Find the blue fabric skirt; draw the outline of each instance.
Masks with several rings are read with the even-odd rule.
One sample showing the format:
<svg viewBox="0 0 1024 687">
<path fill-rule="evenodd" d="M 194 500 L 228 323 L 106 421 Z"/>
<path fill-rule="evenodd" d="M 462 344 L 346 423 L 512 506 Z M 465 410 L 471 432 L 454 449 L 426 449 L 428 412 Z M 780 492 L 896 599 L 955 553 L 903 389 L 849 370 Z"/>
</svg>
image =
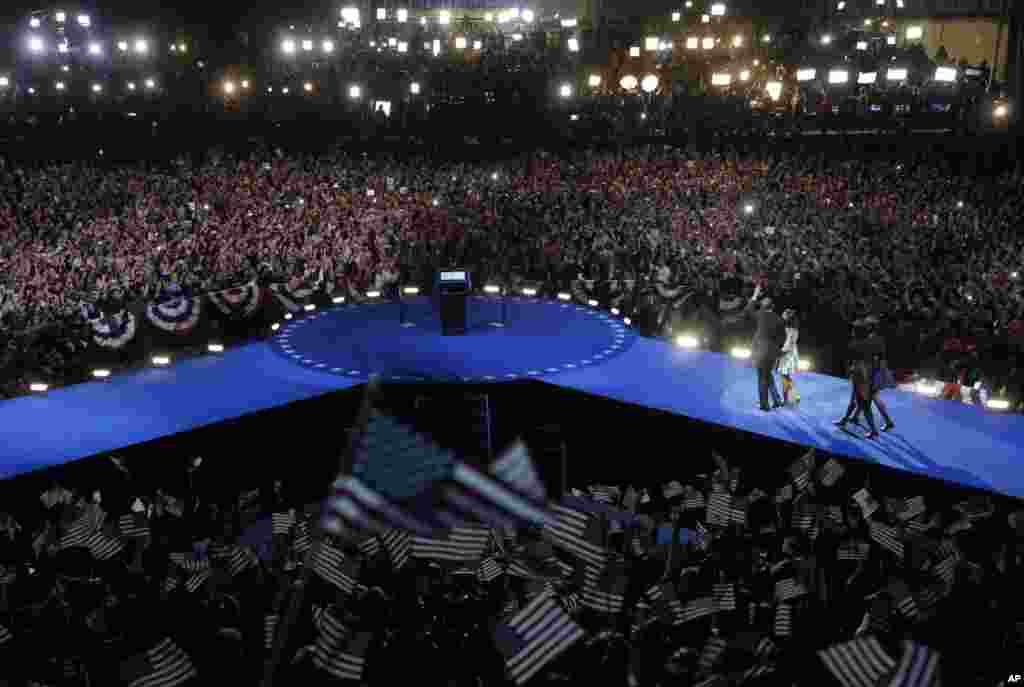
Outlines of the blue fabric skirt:
<svg viewBox="0 0 1024 687">
<path fill-rule="evenodd" d="M 791 350 L 783 353 L 779 361 L 777 369 L 779 374 L 787 376 L 793 376 L 799 369 L 799 356 L 797 348 L 795 347 Z"/>
</svg>

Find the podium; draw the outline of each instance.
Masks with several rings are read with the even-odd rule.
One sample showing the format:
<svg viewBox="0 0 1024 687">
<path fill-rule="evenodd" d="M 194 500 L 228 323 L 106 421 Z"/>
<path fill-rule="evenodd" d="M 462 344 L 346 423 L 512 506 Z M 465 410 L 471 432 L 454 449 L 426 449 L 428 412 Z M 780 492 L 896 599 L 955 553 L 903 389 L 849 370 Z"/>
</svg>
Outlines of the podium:
<svg viewBox="0 0 1024 687">
<path fill-rule="evenodd" d="M 453 268 L 440 271 L 437 280 L 437 292 L 439 299 L 439 306 L 442 334 L 446 336 L 467 334 L 467 299 L 471 290 L 471 286 L 469 272 L 464 269 Z"/>
</svg>

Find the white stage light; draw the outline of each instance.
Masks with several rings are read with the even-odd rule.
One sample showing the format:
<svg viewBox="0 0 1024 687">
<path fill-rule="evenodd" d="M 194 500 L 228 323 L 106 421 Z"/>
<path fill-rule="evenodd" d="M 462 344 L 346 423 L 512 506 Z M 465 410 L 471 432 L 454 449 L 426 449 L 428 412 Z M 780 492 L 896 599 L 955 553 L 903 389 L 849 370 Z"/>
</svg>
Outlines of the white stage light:
<svg viewBox="0 0 1024 687">
<path fill-rule="evenodd" d="M 356 85 L 351 85 L 349 89 L 349 97 L 353 99 L 358 99 L 361 97 L 362 93 L 360 86 Z"/>
<path fill-rule="evenodd" d="M 376 19 L 379 21 L 385 21 L 387 17 L 387 9 L 379 6 L 376 10 Z"/>
<path fill-rule="evenodd" d="M 397 45 L 397 51 L 401 54 L 408 53 L 408 42 L 404 41 L 399 41 Z"/>
<path fill-rule="evenodd" d="M 136 84 L 133 82 L 127 82 L 126 86 L 129 91 L 135 91 L 136 89 Z"/>
<path fill-rule="evenodd" d="M 986 405 L 989 409 L 996 410 L 1009 410 L 1010 404 L 1007 400 L 999 399 L 992 399 L 987 401 Z"/>
<path fill-rule="evenodd" d="M 524 9 L 521 13 L 521 19 L 526 23 L 532 23 L 535 16 L 533 11 L 529 9 Z"/>
<path fill-rule="evenodd" d="M 151 360 L 152 364 L 156 366 L 166 366 L 170 365 L 171 361 L 170 356 L 153 356 Z"/>
<path fill-rule="evenodd" d="M 316 305 L 311 303 L 304 306 L 304 310 L 307 312 L 311 312 L 315 310 L 316 309 Z"/>
<path fill-rule="evenodd" d="M 712 76 L 712 85 L 715 86 L 725 87 L 731 85 L 732 76 L 727 73 L 714 73 Z"/>
<path fill-rule="evenodd" d="M 8 77 L 4 76 L 0 76 L 0 88 L 5 88 L 9 87 L 10 83 L 10 81 Z"/>
<path fill-rule="evenodd" d="M 88 49 L 88 53 L 94 56 L 98 56 L 102 54 L 102 45 L 96 42 L 94 42 L 89 44 Z"/>
<path fill-rule="evenodd" d="M 800 359 L 798 363 L 798 369 L 801 371 L 809 371 L 814 368 L 812 362 L 808 359 Z"/>
<path fill-rule="evenodd" d="M 826 34 L 827 35 L 825 35 L 821 37 L 821 41 L 822 45 L 830 45 L 832 41 L 832 37 L 831 36 Z"/>
<path fill-rule="evenodd" d="M 117 47 L 120 52 L 125 52 L 127 51 L 129 46 L 127 41 L 120 41 L 117 43 Z"/>
<path fill-rule="evenodd" d="M 81 27 L 86 28 L 91 27 L 91 19 L 89 15 L 85 14 L 81 14 L 77 16 L 77 22 Z"/>
<path fill-rule="evenodd" d="M 402 291 L 404 295 L 419 295 L 420 291 L 419 287 L 415 286 L 407 286 L 409 287 L 404 287 Z"/>
<path fill-rule="evenodd" d="M 291 39 L 285 39 L 281 45 L 282 52 L 286 54 L 294 54 L 296 46 L 295 45 L 295 41 Z"/>
<path fill-rule="evenodd" d="M 602 77 L 599 75 L 591 74 L 588 79 L 588 85 L 593 88 L 596 88 L 600 86 L 602 82 Z"/>
<path fill-rule="evenodd" d="M 134 49 L 137 54 L 144 54 L 148 52 L 148 42 L 143 39 L 137 39 L 134 45 Z"/>
<path fill-rule="evenodd" d="M 858 76 L 858 84 L 863 85 L 871 85 L 876 83 L 877 77 L 877 72 L 860 72 Z"/>
<path fill-rule="evenodd" d="M 314 85 L 310 82 L 305 82 L 303 86 L 305 92 L 310 93 L 314 90 Z"/>
<path fill-rule="evenodd" d="M 896 45 L 896 37 L 891 35 L 886 37 L 886 43 L 888 46 L 892 46 Z"/>
<path fill-rule="evenodd" d="M 578 25 L 578 20 L 575 18 L 569 18 L 565 19 L 562 19 L 560 23 L 562 28 L 576 28 Z"/>
<path fill-rule="evenodd" d="M 923 36 L 923 30 L 921 26 L 911 26 L 906 29 L 906 40 L 920 40 Z"/>
<path fill-rule="evenodd" d="M 55 18 L 58 23 L 64 23 L 66 20 L 66 13 L 63 11 L 57 11 L 55 14 Z"/>
<path fill-rule="evenodd" d="M 736 48 L 742 47 L 743 43 L 743 38 L 740 34 L 733 37 L 732 44 L 733 47 Z"/>
<path fill-rule="evenodd" d="M 772 38 L 770 34 L 765 34 L 762 38 L 762 42 L 768 44 L 766 43 L 771 43 Z"/>
<path fill-rule="evenodd" d="M 619 84 L 622 89 L 627 90 L 634 90 L 638 87 L 639 83 L 638 79 L 632 75 L 624 75 L 620 80 Z"/>
<path fill-rule="evenodd" d="M 700 42 L 699 38 L 691 36 L 687 38 L 685 44 L 687 49 L 692 50 L 698 49 Z"/>
<path fill-rule="evenodd" d="M 857 41 L 856 44 L 856 50 L 861 51 L 866 51 L 868 47 L 868 45 L 867 41 Z"/>
<path fill-rule="evenodd" d="M 657 76 L 653 74 L 649 74 L 644 76 L 641 82 L 641 89 L 646 93 L 650 94 L 656 91 L 659 84 L 659 80 Z"/>
<path fill-rule="evenodd" d="M 726 12 L 726 7 L 724 3 L 715 3 L 711 5 L 711 16 L 724 16 Z"/>
<path fill-rule="evenodd" d="M 710 50 L 714 49 L 715 45 L 715 41 L 713 37 L 706 37 L 702 39 L 701 44 L 702 49 L 706 50 Z"/>
<path fill-rule="evenodd" d="M 94 83 L 91 88 L 93 93 L 98 94 L 102 92 L 102 85 L 97 83 Z"/>
<path fill-rule="evenodd" d="M 907 78 L 908 70 L 904 68 L 891 68 L 887 70 L 887 80 L 892 81 L 905 81 Z"/>
<path fill-rule="evenodd" d="M 496 295 L 501 293 L 501 287 L 497 285 L 492 284 L 484 285 L 484 291 L 489 294 Z"/>
<path fill-rule="evenodd" d="M 37 36 L 31 36 L 28 41 L 28 45 L 29 49 L 32 53 L 38 54 L 44 52 L 45 48 L 45 44 L 42 38 Z"/>
<path fill-rule="evenodd" d="M 739 81 L 744 82 L 749 81 L 751 75 L 750 71 L 745 69 L 740 71 L 739 76 Z"/>
<path fill-rule="evenodd" d="M 640 56 L 640 46 L 631 46 L 629 49 L 629 56 L 635 58 Z"/>
<path fill-rule="evenodd" d="M 366 297 L 371 299 L 375 299 L 381 297 L 381 292 L 378 290 L 371 290 L 366 292 Z"/>
<path fill-rule="evenodd" d="M 774 101 L 778 101 L 781 96 L 783 88 L 782 82 L 775 81 L 771 81 L 766 83 L 765 89 L 769 96 Z"/>
<path fill-rule="evenodd" d="M 60 81 L 57 81 L 55 85 L 56 90 L 61 91 L 65 90 L 65 83 Z"/>
<path fill-rule="evenodd" d="M 617 317 L 620 313 L 619 309 L 614 307 L 610 309 L 611 314 Z"/>
<path fill-rule="evenodd" d="M 816 76 L 816 70 L 812 68 L 806 68 L 797 70 L 797 82 L 806 82 L 814 80 Z"/>
<path fill-rule="evenodd" d="M 224 353 L 224 345 L 217 343 L 210 343 L 207 348 L 208 352 L 215 353 Z"/>
<path fill-rule="evenodd" d="M 416 95 L 420 94 L 420 83 L 414 82 L 410 84 L 410 92 L 412 95 Z"/>
<path fill-rule="evenodd" d="M 281 328 L 279 323 L 273 323 L 271 326 L 271 330 L 273 331 L 277 331 Z"/>
<path fill-rule="evenodd" d="M 289 320 L 293 319 L 293 315 L 290 313 L 285 313 L 284 318 L 285 320 Z"/>
<path fill-rule="evenodd" d="M 681 13 L 677 11 L 678 12 L 672 12 L 671 17 L 672 22 L 677 22 L 681 21 Z"/>
<path fill-rule="evenodd" d="M 694 335 L 684 335 L 676 336 L 676 343 L 678 347 L 689 349 L 696 349 L 699 344 L 699 340 Z"/>
<path fill-rule="evenodd" d="M 572 96 L 572 86 L 566 83 L 561 85 L 559 89 L 559 95 L 563 98 L 568 98 Z"/>
<path fill-rule="evenodd" d="M 450 12 L 446 10 L 442 10 L 439 15 L 439 21 L 440 25 L 445 26 L 450 25 L 451 16 Z"/>
<path fill-rule="evenodd" d="M 179 52 L 183 53 L 187 52 L 187 45 L 184 43 L 179 43 L 178 48 Z"/>
<path fill-rule="evenodd" d="M 630 318 L 628 317 L 627 317 L 623 319 L 624 324 L 627 326 L 631 326 L 632 322 Z"/>
<path fill-rule="evenodd" d="M 333 41 L 329 40 L 325 40 L 322 44 L 322 48 L 323 52 L 328 54 L 333 53 L 334 49 L 334 45 Z"/>
<path fill-rule="evenodd" d="M 242 80 L 240 85 L 243 90 L 247 90 L 250 86 L 250 82 L 247 80 Z"/>
<path fill-rule="evenodd" d="M 223 86 L 225 94 L 232 95 L 235 91 L 236 87 L 233 81 L 226 81 Z"/>
<path fill-rule="evenodd" d="M 588 305 L 591 307 L 596 307 L 600 306 L 598 301 L 594 299 L 590 299 L 589 301 L 588 299 Z"/>
<path fill-rule="evenodd" d="M 290 88 L 288 87 L 282 87 L 282 94 L 287 95 L 290 93 Z"/>
<path fill-rule="evenodd" d="M 313 49 L 313 41 L 309 39 L 302 40 L 302 49 L 307 52 L 314 50 Z"/>
<path fill-rule="evenodd" d="M 564 301 L 570 301 L 571 299 L 571 294 L 564 292 L 560 292 L 556 295 L 558 299 Z"/>
<path fill-rule="evenodd" d="M 531 297 L 535 297 L 537 294 L 537 289 L 527 287 L 529 288 L 523 288 L 521 292 L 523 296 Z"/>
<path fill-rule="evenodd" d="M 954 67 L 947 67 L 941 66 L 936 68 L 933 79 L 937 82 L 951 83 L 956 81 L 957 77 L 957 69 Z"/>
<path fill-rule="evenodd" d="M 649 36 L 644 39 L 644 49 L 649 52 L 657 51 L 659 49 L 660 41 L 659 37 L 653 36 Z"/>
<path fill-rule="evenodd" d="M 455 40 L 455 48 L 458 50 L 464 50 L 467 46 L 467 39 L 463 36 L 458 36 Z"/>
<path fill-rule="evenodd" d="M 1008 114 L 1008 110 L 1007 106 L 1003 105 L 999 105 L 994 108 L 993 113 L 994 117 L 999 118 L 1003 118 Z"/>
<path fill-rule="evenodd" d="M 145 80 L 144 85 L 147 90 L 151 90 L 155 88 L 156 87 L 156 83 L 154 79 L 150 78 Z"/>
<path fill-rule="evenodd" d="M 570 52 L 579 52 L 580 48 L 579 41 L 577 38 L 570 38 L 567 42 L 567 47 Z"/>
<path fill-rule="evenodd" d="M 30 391 L 38 393 L 42 393 L 46 392 L 49 388 L 48 384 L 36 382 L 29 385 Z"/>
<path fill-rule="evenodd" d="M 751 351 L 749 348 L 741 347 L 733 347 L 730 352 L 733 357 L 739 359 L 749 359 L 751 356 Z"/>
<path fill-rule="evenodd" d="M 36 93 L 36 89 L 33 87 L 29 87 L 27 90 L 28 94 L 31 95 L 35 95 Z"/>
<path fill-rule="evenodd" d="M 831 70 L 828 74 L 828 83 L 831 85 L 843 85 L 848 83 L 849 79 L 849 72 L 846 70 Z"/>
<path fill-rule="evenodd" d="M 41 22 L 38 18 L 34 17 L 30 19 L 30 27 L 34 29 L 40 28 Z"/>
<path fill-rule="evenodd" d="M 396 18 L 399 23 L 406 23 L 408 19 L 408 10 L 404 8 L 399 8 L 396 12 Z"/>
<path fill-rule="evenodd" d="M 92 371 L 92 376 L 97 379 L 106 379 L 111 375 L 111 371 L 108 369 L 96 369 Z"/>
</svg>

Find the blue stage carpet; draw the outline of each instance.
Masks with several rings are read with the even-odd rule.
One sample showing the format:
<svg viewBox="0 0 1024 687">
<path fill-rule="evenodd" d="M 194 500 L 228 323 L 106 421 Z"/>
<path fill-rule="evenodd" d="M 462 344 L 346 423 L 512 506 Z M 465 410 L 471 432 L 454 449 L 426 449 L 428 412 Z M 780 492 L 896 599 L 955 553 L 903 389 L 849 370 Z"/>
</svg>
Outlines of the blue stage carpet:
<svg viewBox="0 0 1024 687">
<path fill-rule="evenodd" d="M 388 377 L 476 382 L 535 377 L 556 385 L 780 439 L 903 470 L 1024 498 L 1024 417 L 983 413 L 974 407 L 935 400 L 900 391 L 885 394 L 898 428 L 875 443 L 839 431 L 831 423 L 844 412 L 850 391 L 845 380 L 804 372 L 797 378 L 803 401 L 799 407 L 765 414 L 757 409 L 755 372 L 747 365 L 722 355 L 680 350 L 663 342 L 641 339 L 612 316 L 560 302 L 510 302 L 507 328 L 488 327 L 489 320 L 500 318 L 499 305 L 482 300 L 470 302 L 471 330 L 467 336 L 442 337 L 430 306 L 421 300 L 408 311 L 415 327 L 403 328 L 398 325 L 398 306 L 392 303 L 327 309 L 291 321 L 281 339 L 239 347 L 224 354 L 178 363 L 167 369 L 149 369 L 108 380 L 0 403 L 0 476 L 7 477 L 139 443 L 353 386 L 372 372 Z M 655 461 L 659 447 L 650 447 L 647 454 Z"/>
<path fill-rule="evenodd" d="M 295 363 L 316 370 L 363 380 L 375 374 L 385 381 L 440 381 L 458 383 L 482 383 L 544 377 L 600 364 L 629 350 L 637 335 L 619 319 L 601 311 L 575 304 L 527 299 L 508 299 L 506 327 L 493 326 L 502 319 L 502 307 L 497 300 L 474 298 L 468 300 L 467 334 L 443 337 L 437 311 L 428 299 L 418 298 L 407 302 L 403 327 L 399 303 L 389 302 L 341 305 L 289 322 L 272 340 L 273 348 Z"/>
</svg>

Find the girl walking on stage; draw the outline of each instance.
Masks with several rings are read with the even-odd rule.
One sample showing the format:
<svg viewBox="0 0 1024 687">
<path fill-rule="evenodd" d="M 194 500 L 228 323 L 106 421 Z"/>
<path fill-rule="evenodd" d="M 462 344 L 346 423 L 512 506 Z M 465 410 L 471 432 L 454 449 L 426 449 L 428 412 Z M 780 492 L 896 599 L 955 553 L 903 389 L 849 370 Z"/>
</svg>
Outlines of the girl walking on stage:
<svg viewBox="0 0 1024 687">
<path fill-rule="evenodd" d="M 788 405 L 792 400 L 792 404 L 798 404 L 801 397 L 794 384 L 793 377 L 799 369 L 799 355 L 798 351 L 799 325 L 793 309 L 787 309 L 781 314 L 785 326 L 786 338 L 778 365 L 778 371 L 782 379 L 783 403 Z"/>
</svg>

